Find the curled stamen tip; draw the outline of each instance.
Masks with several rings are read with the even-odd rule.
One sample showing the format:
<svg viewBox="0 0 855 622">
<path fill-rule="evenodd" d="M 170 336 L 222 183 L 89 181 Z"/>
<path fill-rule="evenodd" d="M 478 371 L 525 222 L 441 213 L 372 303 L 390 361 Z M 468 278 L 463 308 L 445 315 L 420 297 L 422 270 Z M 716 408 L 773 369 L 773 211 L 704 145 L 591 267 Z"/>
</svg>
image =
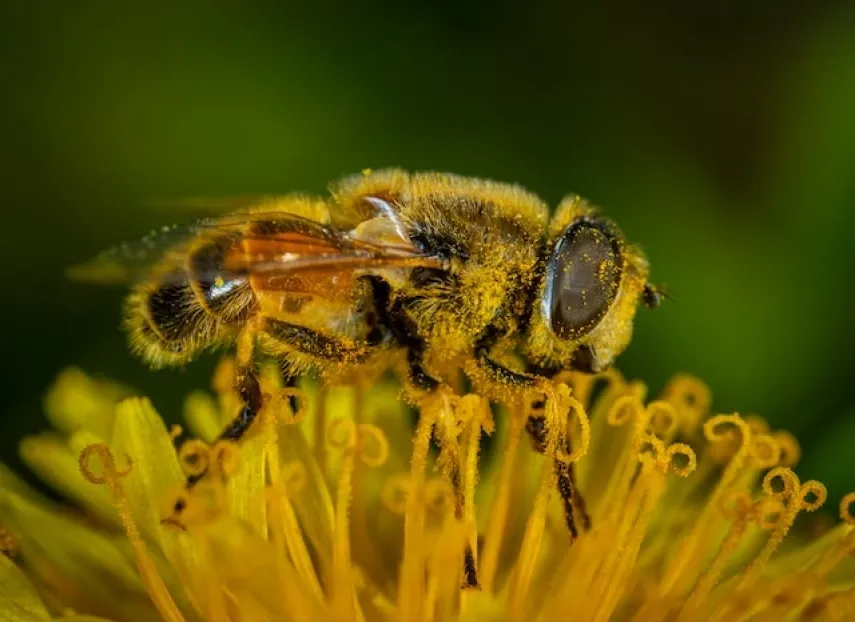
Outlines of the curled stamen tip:
<svg viewBox="0 0 855 622">
<path fill-rule="evenodd" d="M 640 412 L 641 404 L 637 397 L 633 394 L 627 394 L 616 399 L 607 412 L 606 419 L 609 425 L 617 427 L 623 425 L 632 419 Z"/>
<path fill-rule="evenodd" d="M 678 374 L 672 378 L 663 392 L 664 399 L 671 401 L 676 401 L 681 406 L 688 407 L 702 412 L 707 410 L 711 401 L 711 393 L 707 385 L 695 377 L 685 374 Z"/>
<path fill-rule="evenodd" d="M 210 448 L 206 443 L 198 439 L 190 439 L 182 445 L 178 451 L 178 456 L 179 464 L 185 476 L 190 477 L 202 476 L 208 469 L 210 461 Z"/>
<path fill-rule="evenodd" d="M 827 499 L 827 488 L 821 483 L 815 480 L 811 480 L 802 484 L 800 491 L 801 496 L 800 501 L 800 505 L 801 509 L 808 512 L 812 512 L 818 509 L 824 504 Z"/>
<path fill-rule="evenodd" d="M 674 443 L 668 447 L 666 452 L 668 468 L 670 472 L 680 477 L 687 477 L 697 468 L 697 458 L 693 449 L 688 445 L 681 443 Z"/>
<path fill-rule="evenodd" d="M 669 438 L 675 433 L 679 422 L 679 418 L 675 408 L 671 403 L 661 400 L 657 400 L 648 404 L 647 409 L 649 425 L 651 432 L 661 439 Z"/>
<path fill-rule="evenodd" d="M 664 444 L 660 439 L 650 434 L 644 434 L 641 438 L 636 441 L 636 449 L 639 459 L 649 456 L 658 467 L 663 471 L 667 471 L 669 467 L 670 457 L 666 456 L 666 452 Z"/>
<path fill-rule="evenodd" d="M 845 495 L 844 495 L 840 502 L 840 519 L 850 525 L 855 525 L 855 492 L 851 492 Z"/>
<path fill-rule="evenodd" d="M 330 447 L 337 449 L 345 449 L 353 447 L 358 443 L 358 432 L 356 423 L 352 419 L 345 417 L 339 417 L 329 422 L 327 430 L 327 441 Z"/>
<path fill-rule="evenodd" d="M 209 449 L 209 457 L 211 472 L 215 475 L 229 476 L 235 473 L 240 463 L 240 453 L 237 444 L 231 441 L 225 440 L 219 440 Z"/>
<path fill-rule="evenodd" d="M 380 466 L 385 462 L 388 457 L 390 452 L 389 443 L 384 433 L 378 426 L 371 424 L 362 424 L 358 425 L 357 442 L 361 459 L 365 465 L 371 468 L 375 468 Z M 374 448 L 373 453 L 365 450 L 373 444 Z M 373 440 L 373 443 L 368 442 L 369 439 Z"/>
<path fill-rule="evenodd" d="M 801 490 L 801 484 L 797 475 L 790 469 L 786 467 L 776 467 L 768 472 L 764 477 L 762 483 L 762 489 L 765 494 L 778 499 L 791 499 Z M 777 482 L 778 488 L 775 487 Z"/>
<path fill-rule="evenodd" d="M 703 429 L 705 437 L 712 443 L 732 440 L 732 430 L 738 430 L 741 434 L 742 442 L 744 443 L 751 438 L 751 429 L 739 415 L 735 414 L 720 414 L 710 417 L 704 424 Z"/>
<path fill-rule="evenodd" d="M 772 435 L 780 449 L 779 466 L 793 467 L 799 462 L 801 455 L 801 448 L 796 438 L 790 433 L 786 431 L 775 431 Z"/>
<path fill-rule="evenodd" d="M 78 462 L 81 473 L 90 482 L 94 484 L 111 484 L 128 475 L 132 467 L 131 457 L 125 454 L 126 467 L 118 469 L 113 455 L 108 445 L 104 443 L 95 443 L 85 447 L 81 453 Z M 93 470 L 91 462 L 96 456 L 101 462 L 101 474 L 99 475 Z"/>
<path fill-rule="evenodd" d="M 763 434 L 753 436 L 750 448 L 752 456 L 760 468 L 770 468 L 777 465 L 781 462 L 781 449 L 776 440 L 771 436 Z"/>
<path fill-rule="evenodd" d="M 388 510 L 395 514 L 403 515 L 406 510 L 407 499 L 411 486 L 409 478 L 406 474 L 399 474 L 389 477 L 386 481 L 383 487 L 381 495 L 381 502 Z"/>
</svg>

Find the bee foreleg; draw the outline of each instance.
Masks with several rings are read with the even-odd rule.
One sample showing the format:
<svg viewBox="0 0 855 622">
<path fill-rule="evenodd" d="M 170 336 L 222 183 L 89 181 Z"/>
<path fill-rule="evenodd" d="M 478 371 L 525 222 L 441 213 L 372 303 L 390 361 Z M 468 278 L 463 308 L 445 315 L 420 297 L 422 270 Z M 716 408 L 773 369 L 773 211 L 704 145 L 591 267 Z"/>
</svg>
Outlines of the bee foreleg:
<svg viewBox="0 0 855 622">
<path fill-rule="evenodd" d="M 474 359 L 477 366 L 477 371 L 492 383 L 505 387 L 524 388 L 534 388 L 540 379 L 537 375 L 512 370 L 494 360 L 491 356 L 491 350 L 500 337 L 500 331 L 494 327 L 489 327 L 476 342 L 474 353 Z"/>
</svg>

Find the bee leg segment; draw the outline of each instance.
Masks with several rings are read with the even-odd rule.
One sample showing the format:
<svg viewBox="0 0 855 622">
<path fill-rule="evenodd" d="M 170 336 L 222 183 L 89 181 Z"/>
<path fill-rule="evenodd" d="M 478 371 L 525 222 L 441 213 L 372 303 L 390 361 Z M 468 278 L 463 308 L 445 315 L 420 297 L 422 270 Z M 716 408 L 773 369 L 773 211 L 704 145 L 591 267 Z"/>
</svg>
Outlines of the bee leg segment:
<svg viewBox="0 0 855 622">
<path fill-rule="evenodd" d="M 416 388 L 426 392 L 432 392 L 439 388 L 440 382 L 431 376 L 424 367 L 423 362 L 425 347 L 424 339 L 420 336 L 412 322 L 403 311 L 404 304 L 400 301 L 391 302 L 391 289 L 388 283 L 379 277 L 367 277 L 371 285 L 375 309 L 378 315 L 380 323 L 387 327 L 389 331 L 397 342 L 407 349 L 407 360 L 409 371 L 409 379 Z"/>
<path fill-rule="evenodd" d="M 257 417 L 263 403 L 262 393 L 254 357 L 255 327 L 251 323 L 244 328 L 238 339 L 237 348 L 237 369 L 235 381 L 235 389 L 243 403 L 236 417 L 230 421 L 217 438 L 215 443 L 222 440 L 236 442 L 240 440 Z M 188 488 L 192 487 L 207 475 L 207 471 L 198 474 L 189 476 L 186 483 Z"/>
<path fill-rule="evenodd" d="M 584 530 L 590 529 L 591 521 L 587 511 L 584 499 L 579 492 L 576 484 L 574 463 L 555 459 L 554 464 L 554 469 L 557 487 L 564 509 L 566 523 L 571 536 L 571 542 L 578 537 L 578 529 L 576 523 L 576 512 L 578 511 L 581 525 Z M 546 421 L 544 415 L 532 415 L 527 419 L 526 430 L 531 438 L 534 449 L 541 454 L 545 454 L 547 450 L 547 434 Z M 563 449 L 568 453 L 570 452 L 570 443 L 566 436 L 562 440 Z"/>
<path fill-rule="evenodd" d="M 534 388 L 540 379 L 538 376 L 523 372 L 514 371 L 495 361 L 491 356 L 491 350 L 501 337 L 501 331 L 496 327 L 489 327 L 475 344 L 474 359 L 479 371 L 492 382 L 498 385 L 511 388 Z"/>
<path fill-rule="evenodd" d="M 441 448 L 440 459 L 445 464 L 443 471 L 451 484 L 454 501 L 454 515 L 456 520 L 463 522 L 464 516 L 465 494 L 461 474 L 461 462 L 457 438 L 453 430 L 454 422 L 440 420 L 435 423 L 434 433 Z M 464 549 L 462 589 L 479 589 L 475 557 L 471 545 L 467 540 Z"/>
<path fill-rule="evenodd" d="M 238 372 L 236 388 L 243 404 L 239 413 L 226 427 L 221 433 L 217 440 L 239 441 L 257 416 L 262 406 L 262 395 L 257 372 L 254 365 Z"/>
<path fill-rule="evenodd" d="M 298 376 L 289 371 L 288 366 L 281 362 L 279 368 L 283 388 L 293 388 L 297 386 Z M 289 406 L 293 413 L 297 413 L 299 409 L 299 402 L 296 396 L 289 394 L 288 399 Z"/>
<path fill-rule="evenodd" d="M 293 350 L 326 361 L 342 363 L 357 363 L 365 360 L 370 353 L 370 346 L 361 342 L 347 342 L 334 336 L 324 334 L 307 327 L 270 318 L 265 318 L 264 332 L 274 340 Z"/>
<path fill-rule="evenodd" d="M 371 284 L 375 307 L 380 323 L 386 326 L 396 341 L 407 350 L 408 375 L 410 383 L 416 388 L 426 393 L 434 393 L 444 385 L 426 370 L 423 363 L 425 348 L 425 341 L 418 333 L 412 322 L 403 311 L 405 305 L 399 300 L 392 303 L 390 285 L 378 277 L 368 277 Z M 449 463 L 447 472 L 452 488 L 455 501 L 455 518 L 463 521 L 464 507 L 464 495 L 461 477 L 461 468 L 456 438 L 447 433 L 447 422 L 437 422 L 435 432 L 442 442 L 445 456 Z M 464 551 L 462 588 L 466 589 L 479 587 L 474 552 L 471 546 L 467 541 Z"/>
</svg>

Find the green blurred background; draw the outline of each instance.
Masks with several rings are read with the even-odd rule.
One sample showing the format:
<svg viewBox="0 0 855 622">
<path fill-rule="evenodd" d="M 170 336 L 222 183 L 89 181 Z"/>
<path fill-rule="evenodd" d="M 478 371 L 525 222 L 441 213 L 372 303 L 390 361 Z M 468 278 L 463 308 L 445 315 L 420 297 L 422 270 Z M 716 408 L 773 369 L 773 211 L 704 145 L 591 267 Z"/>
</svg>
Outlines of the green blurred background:
<svg viewBox="0 0 855 622">
<path fill-rule="evenodd" d="M 18 437 L 42 428 L 41 395 L 59 370 L 72 363 L 125 381 L 150 394 L 166 416 L 176 418 L 183 393 L 206 384 L 212 358 L 181 371 L 149 372 L 129 356 L 118 327 L 121 292 L 66 283 L 62 270 L 108 245 L 195 215 L 146 206 L 151 199 L 324 190 L 328 181 L 370 166 L 437 169 L 520 182 L 554 205 L 566 191 L 579 193 L 601 205 L 650 256 L 655 281 L 666 283 L 675 301 L 639 316 L 635 339 L 619 366 L 658 389 L 672 371 L 691 371 L 712 385 L 717 410 L 759 413 L 797 433 L 805 446 L 802 474 L 827 480 L 834 496 L 855 487 L 855 386 L 852 376 L 855 243 L 855 10 L 851 4 L 713 3 L 668 2 L 626 9 L 545 2 L 462 4 L 451 2 L 314 2 L 305 4 L 198 1 L 179 3 L 4 3 L 2 11 L 2 228 L 2 459 L 14 464 Z"/>
</svg>

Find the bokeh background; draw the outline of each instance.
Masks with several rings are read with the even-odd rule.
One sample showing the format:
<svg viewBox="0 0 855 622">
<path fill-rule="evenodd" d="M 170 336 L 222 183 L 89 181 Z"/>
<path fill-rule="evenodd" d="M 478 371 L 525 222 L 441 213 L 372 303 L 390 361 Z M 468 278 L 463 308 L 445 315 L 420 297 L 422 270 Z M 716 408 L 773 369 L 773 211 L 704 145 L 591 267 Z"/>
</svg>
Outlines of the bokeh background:
<svg viewBox="0 0 855 622">
<path fill-rule="evenodd" d="M 801 473 L 828 481 L 833 497 L 855 487 L 855 277 L 855 10 L 851 3 L 687 3 L 674 0 L 622 9 L 554 3 L 350 2 L 269 3 L 199 0 L 177 3 L 3 3 L 1 23 L 2 136 L 0 258 L 2 262 L 0 458 L 15 465 L 19 436 L 44 428 L 41 395 L 60 369 L 72 364 L 125 381 L 152 396 L 163 413 L 175 419 L 188 389 L 206 386 L 213 358 L 179 371 L 149 372 L 129 356 L 118 328 L 121 291 L 86 287 L 64 281 L 63 269 L 114 243 L 196 215 L 150 205 L 153 199 L 325 190 L 328 181 L 370 166 L 438 169 L 523 183 L 554 205 L 567 191 L 582 194 L 602 206 L 649 253 L 655 281 L 667 284 L 674 300 L 655 312 L 639 312 L 635 340 L 619 364 L 624 371 L 659 388 L 673 371 L 691 371 L 712 385 L 717 410 L 760 414 L 800 436 L 805 452 Z"/>
</svg>

